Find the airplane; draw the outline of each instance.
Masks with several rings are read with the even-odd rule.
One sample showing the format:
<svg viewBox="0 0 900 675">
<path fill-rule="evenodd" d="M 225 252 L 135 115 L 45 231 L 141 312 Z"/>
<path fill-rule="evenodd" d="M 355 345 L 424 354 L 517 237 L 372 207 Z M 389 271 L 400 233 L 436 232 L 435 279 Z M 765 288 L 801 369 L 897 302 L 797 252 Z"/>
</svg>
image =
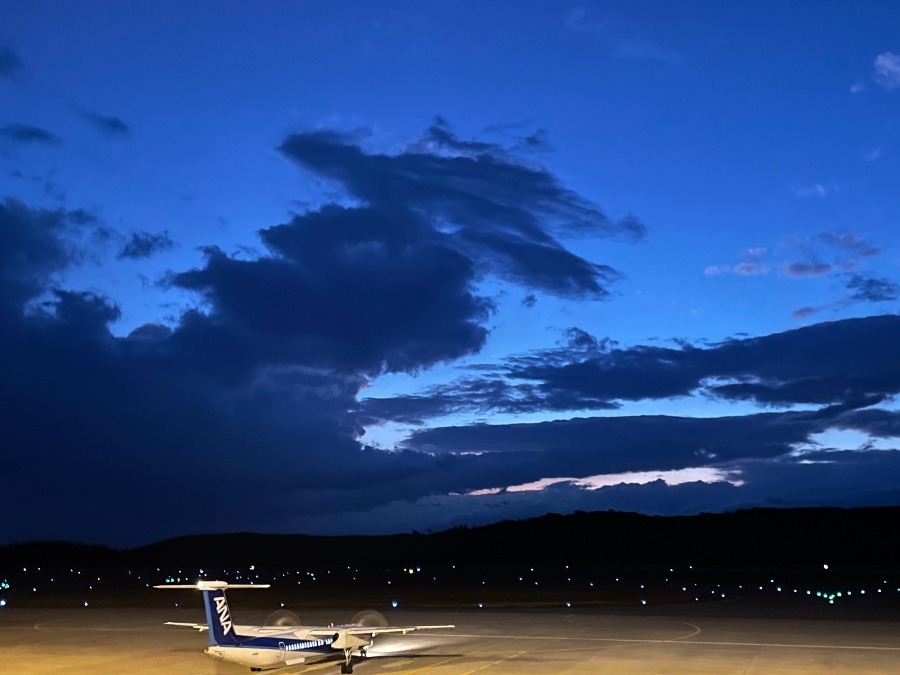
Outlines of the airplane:
<svg viewBox="0 0 900 675">
<path fill-rule="evenodd" d="M 452 629 L 455 625 L 383 626 L 364 625 L 370 621 L 325 626 L 251 626 L 234 624 L 225 595 L 225 589 L 267 589 L 269 584 L 230 584 L 224 581 L 199 580 L 196 584 L 168 584 L 153 586 L 158 589 L 190 589 L 202 591 L 207 624 L 166 622 L 166 625 L 187 626 L 201 631 L 208 630 L 210 645 L 203 651 L 210 656 L 250 667 L 251 672 L 283 667 L 336 656 L 335 650 L 342 651 L 344 662 L 341 666 L 341 673 L 345 675 L 353 672 L 352 656 L 355 651 L 361 658 L 365 658 L 375 636 L 384 633 L 407 633 L 419 630 Z M 375 616 L 385 623 L 377 612 L 369 612 Z"/>
</svg>

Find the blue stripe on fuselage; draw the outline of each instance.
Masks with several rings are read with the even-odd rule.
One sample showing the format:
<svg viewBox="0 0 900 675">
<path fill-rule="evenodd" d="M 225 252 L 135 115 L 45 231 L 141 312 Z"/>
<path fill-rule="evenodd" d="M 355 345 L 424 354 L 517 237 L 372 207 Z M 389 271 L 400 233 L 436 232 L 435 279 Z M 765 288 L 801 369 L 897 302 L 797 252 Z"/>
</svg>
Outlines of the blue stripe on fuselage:
<svg viewBox="0 0 900 675">
<path fill-rule="evenodd" d="M 334 650 L 330 647 L 333 639 L 329 638 L 320 640 L 287 640 L 283 638 L 275 637 L 260 637 L 237 635 L 238 643 L 230 646 L 249 648 L 280 649 L 283 643 L 285 647 L 285 651 L 289 651 L 295 653 L 299 652 L 330 653 Z"/>
<path fill-rule="evenodd" d="M 323 640 L 285 640 L 284 638 L 272 637 L 260 637 L 242 636 L 239 647 L 259 647 L 265 649 L 280 649 L 283 643 L 285 651 L 294 652 L 320 652 L 324 654 L 328 654 L 332 652 L 331 645 L 331 638 L 327 638 Z"/>
</svg>

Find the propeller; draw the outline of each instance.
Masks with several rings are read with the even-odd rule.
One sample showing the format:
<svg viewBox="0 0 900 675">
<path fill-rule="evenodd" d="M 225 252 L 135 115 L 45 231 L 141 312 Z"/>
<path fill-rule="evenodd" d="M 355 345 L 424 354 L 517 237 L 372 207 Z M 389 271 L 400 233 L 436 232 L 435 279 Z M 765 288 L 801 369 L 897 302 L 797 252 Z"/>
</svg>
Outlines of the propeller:
<svg viewBox="0 0 900 675">
<path fill-rule="evenodd" d="M 380 612 L 373 610 L 363 610 L 355 615 L 352 619 L 351 623 L 360 625 L 366 627 L 380 628 L 389 626 L 389 624 L 385 617 Z"/>
<path fill-rule="evenodd" d="M 300 625 L 300 620 L 297 614 L 289 610 L 284 609 L 280 609 L 271 613 L 267 618 L 264 625 L 267 626 L 276 626 L 280 627 L 287 626 L 296 626 Z"/>
</svg>

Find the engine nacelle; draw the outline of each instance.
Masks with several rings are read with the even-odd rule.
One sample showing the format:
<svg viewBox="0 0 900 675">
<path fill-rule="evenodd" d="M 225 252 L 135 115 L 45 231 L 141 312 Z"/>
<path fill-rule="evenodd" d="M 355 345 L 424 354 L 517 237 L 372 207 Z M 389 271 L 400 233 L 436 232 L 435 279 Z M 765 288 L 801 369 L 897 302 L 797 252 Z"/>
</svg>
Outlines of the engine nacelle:
<svg viewBox="0 0 900 675">
<path fill-rule="evenodd" d="M 333 636 L 333 640 L 331 644 L 332 648 L 342 650 L 346 649 L 355 650 L 365 647 L 371 646 L 371 641 L 368 636 L 360 635 L 355 635 L 345 630 L 337 630 Z"/>
</svg>

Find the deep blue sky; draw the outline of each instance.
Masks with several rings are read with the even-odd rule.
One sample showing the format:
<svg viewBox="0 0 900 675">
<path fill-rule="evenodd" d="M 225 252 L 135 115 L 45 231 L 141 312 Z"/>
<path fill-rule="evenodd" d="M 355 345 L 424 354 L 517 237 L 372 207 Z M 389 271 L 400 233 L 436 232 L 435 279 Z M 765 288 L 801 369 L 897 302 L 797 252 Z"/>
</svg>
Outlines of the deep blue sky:
<svg viewBox="0 0 900 675">
<path fill-rule="evenodd" d="M 178 534 L 243 530 L 321 533 L 422 531 L 579 509 L 618 509 L 667 514 L 766 506 L 900 504 L 900 185 L 900 47 L 896 3 L 546 2 L 0 2 L 0 542 L 54 538 L 131 545 Z"/>
</svg>

